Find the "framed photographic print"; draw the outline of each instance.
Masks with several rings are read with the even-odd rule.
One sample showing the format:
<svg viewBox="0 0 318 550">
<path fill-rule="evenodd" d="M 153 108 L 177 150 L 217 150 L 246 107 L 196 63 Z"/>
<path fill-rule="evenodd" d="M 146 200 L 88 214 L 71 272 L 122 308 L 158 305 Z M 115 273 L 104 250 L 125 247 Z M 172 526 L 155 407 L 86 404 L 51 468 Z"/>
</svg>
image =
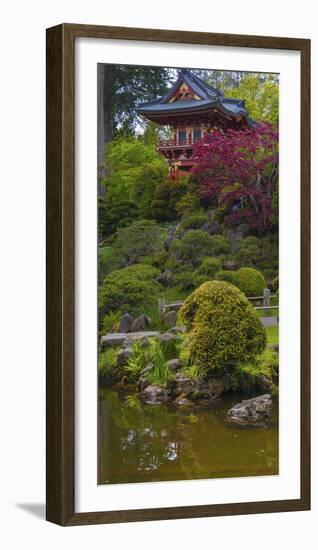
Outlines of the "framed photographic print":
<svg viewBox="0 0 318 550">
<path fill-rule="evenodd" d="M 47 519 L 61 525 L 73 525 L 305 510 L 310 508 L 310 40 L 64 24 L 47 30 Z"/>
</svg>

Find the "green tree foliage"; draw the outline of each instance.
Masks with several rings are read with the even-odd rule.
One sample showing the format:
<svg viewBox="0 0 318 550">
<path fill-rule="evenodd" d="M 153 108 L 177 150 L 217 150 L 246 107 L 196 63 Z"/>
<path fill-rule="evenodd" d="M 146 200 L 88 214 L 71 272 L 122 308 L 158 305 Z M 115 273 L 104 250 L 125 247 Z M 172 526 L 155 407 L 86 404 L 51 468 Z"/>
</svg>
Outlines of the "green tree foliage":
<svg viewBox="0 0 318 550">
<path fill-rule="evenodd" d="M 254 361 L 256 356 L 264 350 L 266 345 L 266 333 L 256 314 L 255 310 L 244 295 L 234 286 L 225 282 L 211 281 L 203 284 L 188 297 L 180 311 L 181 318 L 190 332 L 189 341 L 190 361 L 206 371 L 211 370 L 221 370 L 232 364 L 241 364 L 245 362 Z"/>
<path fill-rule="evenodd" d="M 150 100 L 156 97 L 164 95 L 170 82 L 170 74 L 169 69 L 160 67 L 149 67 L 114 64 L 104 64 L 99 68 L 102 72 L 101 84 L 102 86 L 102 107 L 104 134 L 104 143 L 111 141 L 116 135 L 124 133 L 133 133 L 138 125 L 142 124 L 142 120 L 136 116 L 135 108 L 136 103 Z"/>
<path fill-rule="evenodd" d="M 185 192 L 187 187 L 187 178 L 180 178 L 179 182 L 172 181 L 167 179 L 158 185 L 157 186 L 154 192 L 153 200 L 151 205 L 153 217 L 158 221 L 172 221 L 178 219 L 178 214 L 176 206 Z"/>
<path fill-rule="evenodd" d="M 144 259 L 150 256 L 164 254 L 164 249 L 163 244 L 165 234 L 153 220 L 139 220 L 126 227 L 118 229 L 114 243 L 112 247 L 113 257 L 117 258 L 121 265 L 129 266 L 129 265 L 137 263 L 142 263 Z"/>
<path fill-rule="evenodd" d="M 238 251 L 236 252 L 235 257 L 236 263 L 241 267 L 254 267 L 260 259 L 262 254 L 262 240 L 254 236 L 248 236 L 248 237 L 240 239 Z"/>
<path fill-rule="evenodd" d="M 246 74 L 240 81 L 239 85 L 231 88 L 227 90 L 226 95 L 229 97 L 245 99 L 247 112 L 251 118 L 257 121 L 266 121 L 276 126 L 278 125 L 279 105 L 279 91 L 277 79 L 270 75 L 260 77 L 253 74 Z"/>
<path fill-rule="evenodd" d="M 211 279 L 215 277 L 216 273 L 220 270 L 221 264 L 221 262 L 219 258 L 208 257 L 204 257 L 200 266 L 194 271 L 195 275 L 208 277 Z"/>
<path fill-rule="evenodd" d="M 105 236 L 110 235 L 119 226 L 124 226 L 137 217 L 151 218 L 151 204 L 156 186 L 167 179 L 167 166 L 163 159 L 156 151 L 154 145 L 146 145 L 140 139 L 128 138 L 117 138 L 106 146 L 106 176 L 102 183 L 106 192 L 106 198 L 99 201 L 100 235 Z"/>
<path fill-rule="evenodd" d="M 153 267 L 141 264 L 136 264 L 125 268 L 116 270 L 106 276 L 99 289 L 99 307 L 102 314 L 106 314 L 112 311 L 119 310 L 123 312 L 128 311 L 133 315 L 137 315 L 141 313 L 156 300 L 161 288 L 160 284 L 156 281 L 156 277 L 159 275 L 160 271 Z"/>
<path fill-rule="evenodd" d="M 176 259 L 189 264 L 195 267 L 199 265 L 202 260 L 205 256 L 213 256 L 230 252 L 230 240 L 220 235 L 209 236 L 206 232 L 199 230 L 190 230 L 185 233 L 181 239 L 176 239 L 172 242 L 171 249 L 171 253 Z"/>
</svg>

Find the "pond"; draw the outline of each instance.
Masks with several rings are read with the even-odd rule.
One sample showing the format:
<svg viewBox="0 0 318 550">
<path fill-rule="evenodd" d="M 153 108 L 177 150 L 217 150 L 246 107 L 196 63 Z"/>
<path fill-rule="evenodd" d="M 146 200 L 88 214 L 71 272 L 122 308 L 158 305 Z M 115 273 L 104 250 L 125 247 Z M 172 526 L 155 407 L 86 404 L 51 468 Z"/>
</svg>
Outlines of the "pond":
<svg viewBox="0 0 318 550">
<path fill-rule="evenodd" d="M 213 478 L 273 475 L 278 474 L 278 412 L 277 399 L 274 404 L 273 422 L 271 428 L 244 428 L 224 424 L 225 414 L 231 406 L 242 400 L 244 396 L 231 396 L 215 404 L 214 409 L 202 410 L 194 409 L 181 411 L 162 405 L 143 405 L 136 396 L 127 399 L 112 388 L 100 392 L 99 414 L 98 484 L 107 484 Z"/>
</svg>

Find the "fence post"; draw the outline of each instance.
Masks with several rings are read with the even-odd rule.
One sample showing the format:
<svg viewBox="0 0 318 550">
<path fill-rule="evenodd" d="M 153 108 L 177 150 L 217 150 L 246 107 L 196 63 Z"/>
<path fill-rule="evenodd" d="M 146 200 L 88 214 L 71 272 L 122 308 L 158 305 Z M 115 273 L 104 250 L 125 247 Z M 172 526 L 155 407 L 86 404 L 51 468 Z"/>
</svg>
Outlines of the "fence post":
<svg viewBox="0 0 318 550">
<path fill-rule="evenodd" d="M 163 298 L 159 298 L 158 302 L 159 310 L 159 317 L 160 321 L 164 321 L 165 311 L 165 299 Z"/>
<path fill-rule="evenodd" d="M 269 290 L 271 289 L 265 288 L 263 292 L 263 307 L 269 307 L 270 305 L 270 297 L 271 291 Z"/>
</svg>

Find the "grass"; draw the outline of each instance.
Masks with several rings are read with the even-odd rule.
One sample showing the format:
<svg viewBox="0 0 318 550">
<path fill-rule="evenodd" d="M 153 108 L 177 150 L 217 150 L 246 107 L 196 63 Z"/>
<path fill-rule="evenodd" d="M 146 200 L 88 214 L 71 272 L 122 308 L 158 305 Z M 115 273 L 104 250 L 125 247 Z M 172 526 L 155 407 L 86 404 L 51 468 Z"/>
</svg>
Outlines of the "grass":
<svg viewBox="0 0 318 550">
<path fill-rule="evenodd" d="M 98 368 L 100 373 L 102 374 L 107 372 L 107 371 L 112 369 L 112 368 L 116 366 L 118 353 L 120 348 L 116 347 L 117 348 L 109 348 L 105 351 L 100 353 L 98 359 Z"/>
<path fill-rule="evenodd" d="M 267 345 L 271 345 L 278 344 L 279 342 L 279 329 L 278 325 L 274 326 L 268 327 L 264 330 L 266 330 L 267 341 Z"/>
</svg>

